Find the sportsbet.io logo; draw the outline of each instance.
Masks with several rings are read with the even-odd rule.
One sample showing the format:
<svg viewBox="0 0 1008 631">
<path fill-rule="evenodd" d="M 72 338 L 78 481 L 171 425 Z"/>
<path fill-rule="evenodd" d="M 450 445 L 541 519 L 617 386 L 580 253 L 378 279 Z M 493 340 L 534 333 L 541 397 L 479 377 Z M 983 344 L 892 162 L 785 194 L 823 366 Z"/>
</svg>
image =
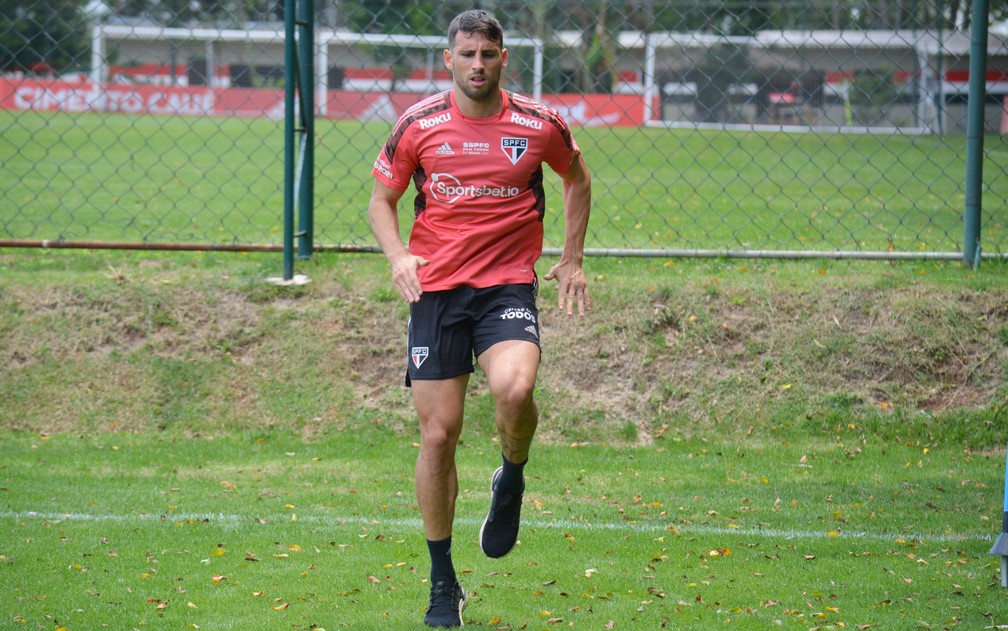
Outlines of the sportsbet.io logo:
<svg viewBox="0 0 1008 631">
<path fill-rule="evenodd" d="M 462 197 L 473 199 L 481 197 L 508 198 L 517 196 L 521 191 L 519 187 L 510 186 L 500 187 L 485 185 L 479 186 L 463 184 L 457 177 L 448 173 L 432 173 L 430 189 L 432 196 L 439 201 L 448 204 L 453 204 Z"/>
</svg>

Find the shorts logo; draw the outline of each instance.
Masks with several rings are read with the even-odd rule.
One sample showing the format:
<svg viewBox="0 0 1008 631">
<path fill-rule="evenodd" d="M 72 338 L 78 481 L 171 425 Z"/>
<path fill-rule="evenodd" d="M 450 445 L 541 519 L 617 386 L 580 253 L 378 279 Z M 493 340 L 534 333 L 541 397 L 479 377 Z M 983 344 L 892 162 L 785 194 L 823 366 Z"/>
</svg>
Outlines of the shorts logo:
<svg viewBox="0 0 1008 631">
<path fill-rule="evenodd" d="M 538 333 L 535 325 L 530 325 L 525 328 L 526 329 L 524 330 L 528 332 L 537 338 L 538 338 Z"/>
<path fill-rule="evenodd" d="M 429 355 L 429 348 L 424 346 L 425 347 L 412 347 L 411 352 L 411 359 L 417 369 L 422 365 Z"/>
<path fill-rule="evenodd" d="M 534 324 L 536 321 L 536 317 L 530 310 L 522 307 L 508 307 L 500 316 L 500 320 L 507 320 L 522 319 L 530 321 Z"/>
<path fill-rule="evenodd" d="M 501 137 L 501 148 L 514 166 L 528 149 L 528 138 Z"/>
</svg>

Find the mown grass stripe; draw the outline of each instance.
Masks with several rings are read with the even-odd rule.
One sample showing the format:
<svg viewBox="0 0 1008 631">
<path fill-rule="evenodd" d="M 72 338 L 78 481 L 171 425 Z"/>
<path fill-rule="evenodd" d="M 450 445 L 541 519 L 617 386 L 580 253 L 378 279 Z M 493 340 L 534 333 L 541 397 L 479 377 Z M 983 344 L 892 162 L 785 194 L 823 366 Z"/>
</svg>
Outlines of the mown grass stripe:
<svg viewBox="0 0 1008 631">
<path fill-rule="evenodd" d="M 679 533 L 699 536 L 722 535 L 754 537 L 785 540 L 830 538 L 881 541 L 905 540 L 951 542 L 964 541 L 994 541 L 993 535 L 973 533 L 952 534 L 886 533 L 863 531 L 823 531 L 767 528 L 733 528 L 702 525 L 674 524 Z M 120 523 L 160 521 L 171 523 L 183 521 L 202 521 L 232 524 L 262 520 L 271 523 L 290 521 L 293 515 L 282 514 L 259 516 L 217 513 L 190 514 L 166 513 L 162 514 L 144 513 L 133 514 L 17 511 L 0 511 L 0 519 L 24 520 L 35 519 L 54 521 L 116 522 Z M 624 522 L 597 522 L 566 520 L 546 520 L 529 519 L 523 522 L 524 528 L 562 528 L 566 530 L 603 531 L 658 534 L 670 532 L 669 524 Z M 357 524 L 422 529 L 420 518 L 390 518 L 376 519 L 363 516 L 334 516 L 297 514 L 297 521 L 333 525 Z M 481 518 L 456 518 L 455 525 L 472 527 L 483 523 Z"/>
</svg>

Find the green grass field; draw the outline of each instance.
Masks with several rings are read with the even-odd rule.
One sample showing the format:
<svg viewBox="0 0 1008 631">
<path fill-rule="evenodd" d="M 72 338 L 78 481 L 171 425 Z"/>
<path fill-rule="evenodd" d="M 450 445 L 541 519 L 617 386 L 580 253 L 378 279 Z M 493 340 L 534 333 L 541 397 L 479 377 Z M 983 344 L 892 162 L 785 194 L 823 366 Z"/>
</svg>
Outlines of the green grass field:
<svg viewBox="0 0 1008 631">
<path fill-rule="evenodd" d="M 543 286 L 544 356 L 538 394 L 543 416 L 531 463 L 521 546 L 500 561 L 483 558 L 476 541 L 499 451 L 491 430 L 492 402 L 478 373 L 473 381 L 459 461 L 461 481 L 454 559 L 472 599 L 465 624 L 484 629 L 766 629 L 999 628 L 1008 623 L 998 559 L 987 554 L 1000 529 L 1008 415 L 1008 287 L 1005 264 L 990 262 L 974 272 L 952 263 L 812 261 L 762 262 L 593 259 L 588 262 L 596 308 L 586 320 L 572 321 L 551 310 L 556 288 Z M 264 281 L 279 269 L 280 255 L 0 250 L 0 500 L 0 625 L 22 628 L 421 629 L 429 567 L 411 482 L 418 437 L 407 392 L 400 385 L 405 310 L 390 286 L 381 256 L 323 254 L 298 265 L 313 281 L 302 287 L 278 287 Z"/>
<path fill-rule="evenodd" d="M 986 555 L 998 528 L 1003 454 L 860 439 L 852 426 L 850 439 L 775 440 L 745 444 L 703 440 L 660 440 L 648 448 L 595 445 L 537 447 L 531 462 L 520 546 L 500 561 L 483 558 L 475 539 L 489 500 L 488 483 L 498 453 L 485 428 L 471 428 L 459 455 L 461 487 L 453 557 L 472 600 L 465 614 L 466 626 L 490 629 L 633 629 L 788 628 L 795 629 L 998 628 L 1008 622 L 996 557 Z M 227 432 L 194 437 L 119 434 L 98 436 L 5 434 L 0 521 L 0 577 L 2 622 L 19 628 L 420 629 L 426 600 L 428 563 L 411 483 L 417 436 L 395 432 L 376 422 L 309 440 L 279 432 Z"/>
<path fill-rule="evenodd" d="M 594 214 L 587 245 L 592 248 L 672 249 L 716 249 L 958 251 L 962 246 L 966 141 L 962 137 L 894 136 L 721 132 L 653 129 L 580 128 L 573 130 L 594 173 Z M 278 244 L 282 237 L 283 121 L 235 119 L 201 119 L 0 112 L 6 156 L 0 179 L 0 200 L 12 210 L 0 223 L 2 238 L 262 244 Z M 388 124 L 317 121 L 315 234 L 320 245 L 372 245 L 365 217 L 373 158 L 391 128 Z M 1005 252 L 1006 224 L 1003 214 L 994 211 L 1008 198 L 1008 155 L 1002 137 L 991 137 L 987 144 L 984 238 L 986 252 Z M 548 178 L 553 189 L 548 232 L 549 245 L 559 246 L 560 199 L 556 178 Z M 408 225 L 408 202 L 404 206 L 404 230 Z"/>
<path fill-rule="evenodd" d="M 483 558 L 476 542 L 499 452 L 489 427 L 493 401 L 476 375 L 459 459 L 461 484 L 454 558 L 472 598 L 465 624 L 486 629 L 810 629 L 1003 628 L 1008 622 L 998 560 L 987 553 L 1000 529 L 1008 415 L 1008 289 L 1005 264 L 991 261 L 974 271 L 939 262 L 756 261 L 603 258 L 586 263 L 596 307 L 588 320 L 572 321 L 550 310 L 556 288 L 543 286 L 544 355 L 538 397 L 544 413 L 532 459 L 521 545 L 502 561 Z M 0 250 L 0 627 L 69 629 L 421 629 L 428 563 L 411 483 L 418 438 L 407 391 L 399 386 L 405 309 L 390 287 L 381 256 L 321 254 L 297 264 L 311 284 L 280 288 L 263 280 L 280 272 L 279 255 Z M 962 233 L 962 139 L 575 129 L 596 176 L 595 212 L 588 247 L 956 250 Z M 282 122 L 17 114 L 3 113 L 2 238 L 277 243 L 280 237 Z M 365 217 L 371 159 L 389 127 L 323 123 L 319 125 L 317 232 L 320 243 L 371 243 Z M 986 200 L 1008 199 L 1008 178 L 991 178 L 1008 159 L 993 142 Z M 984 218 L 985 251 L 1004 251 L 1005 219 L 993 210 Z M 559 238 L 553 210 L 548 235 Z"/>
</svg>

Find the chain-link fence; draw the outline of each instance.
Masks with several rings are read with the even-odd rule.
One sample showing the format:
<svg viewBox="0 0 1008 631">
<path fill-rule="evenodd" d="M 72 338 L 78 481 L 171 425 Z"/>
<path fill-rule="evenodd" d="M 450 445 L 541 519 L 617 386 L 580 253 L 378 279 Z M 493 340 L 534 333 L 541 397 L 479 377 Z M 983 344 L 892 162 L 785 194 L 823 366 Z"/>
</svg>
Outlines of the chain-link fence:
<svg viewBox="0 0 1008 631">
<path fill-rule="evenodd" d="M 962 252 L 966 162 L 966 113 L 970 47 L 968 2 L 817 0 L 568 1 L 552 0 L 463 2 L 315 0 L 315 245 L 322 247 L 370 248 L 374 244 L 365 218 L 373 159 L 399 113 L 425 95 L 452 86 L 442 60 L 447 25 L 457 12 L 473 5 L 493 11 L 505 25 L 510 61 L 504 87 L 535 96 L 565 114 L 593 172 L 594 206 L 587 246 L 605 252 L 891 253 L 921 255 Z M 115 247 L 276 247 L 282 239 L 284 127 L 284 12 L 283 2 L 174 0 L 0 0 L 0 244 L 77 243 Z M 988 39 L 983 202 L 983 251 L 1008 254 L 1007 206 L 1008 48 L 994 30 Z M 547 244 L 558 245 L 563 233 L 550 223 Z M 557 189 L 547 221 L 561 216 Z M 992 21 L 1007 8 L 993 2 Z"/>
</svg>

